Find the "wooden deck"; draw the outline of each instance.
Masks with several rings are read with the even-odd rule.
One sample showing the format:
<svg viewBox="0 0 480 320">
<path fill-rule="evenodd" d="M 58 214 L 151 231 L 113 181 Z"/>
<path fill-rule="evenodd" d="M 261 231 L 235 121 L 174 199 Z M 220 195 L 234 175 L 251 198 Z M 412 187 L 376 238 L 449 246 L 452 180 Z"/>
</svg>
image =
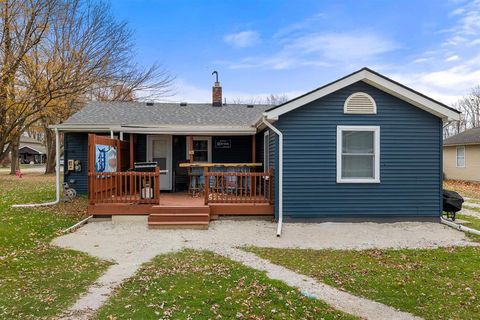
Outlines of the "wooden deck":
<svg viewBox="0 0 480 320">
<path fill-rule="evenodd" d="M 205 205 L 204 197 L 193 197 L 185 192 L 171 193 L 164 192 L 161 196 L 158 204 L 145 204 L 139 203 L 130 198 L 131 203 L 121 202 L 117 202 L 113 198 L 111 202 L 94 204 L 88 206 L 88 213 L 94 216 L 111 215 L 148 215 L 148 221 L 149 227 L 158 228 L 180 228 L 184 227 L 206 229 L 210 220 L 214 220 L 220 216 L 273 216 L 274 212 L 274 206 L 269 203 L 260 202 L 256 203 L 247 203 L 238 198 L 238 203 L 210 203 Z"/>
</svg>

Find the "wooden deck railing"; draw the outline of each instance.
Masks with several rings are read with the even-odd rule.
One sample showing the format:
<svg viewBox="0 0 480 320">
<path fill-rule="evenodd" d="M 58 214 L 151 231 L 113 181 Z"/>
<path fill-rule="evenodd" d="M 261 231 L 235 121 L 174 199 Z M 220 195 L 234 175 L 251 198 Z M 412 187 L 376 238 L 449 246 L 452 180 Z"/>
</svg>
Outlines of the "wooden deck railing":
<svg viewBox="0 0 480 320">
<path fill-rule="evenodd" d="M 151 204 L 159 204 L 160 196 L 160 177 L 159 168 L 157 167 L 155 172 L 88 172 L 89 182 L 89 204 L 108 203 L 128 203 Z"/>
<path fill-rule="evenodd" d="M 204 190 L 205 196 L 205 204 L 214 203 L 266 203 L 273 204 L 273 198 L 274 194 L 273 189 L 273 170 L 271 169 L 267 172 L 210 172 L 207 166 L 204 170 L 205 182 Z"/>
</svg>

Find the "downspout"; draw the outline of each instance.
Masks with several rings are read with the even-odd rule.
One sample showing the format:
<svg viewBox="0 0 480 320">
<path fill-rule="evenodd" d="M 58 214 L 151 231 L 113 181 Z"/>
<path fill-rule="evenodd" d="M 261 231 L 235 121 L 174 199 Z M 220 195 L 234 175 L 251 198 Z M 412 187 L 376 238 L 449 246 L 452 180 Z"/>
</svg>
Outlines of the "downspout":
<svg viewBox="0 0 480 320">
<path fill-rule="evenodd" d="M 33 204 L 22 204 L 12 205 L 12 208 L 33 207 L 44 206 L 57 205 L 60 201 L 60 147 L 60 141 L 58 128 L 55 128 L 56 153 L 56 200 L 52 202 L 41 203 Z"/>
<path fill-rule="evenodd" d="M 275 127 L 267 121 L 265 116 L 263 116 L 262 121 L 265 125 L 278 135 L 279 139 L 279 166 L 278 170 L 279 184 L 278 191 L 279 189 L 279 212 L 277 228 L 277 237 L 280 237 L 282 231 L 283 219 L 283 136 L 282 132 Z"/>
<path fill-rule="evenodd" d="M 478 235 L 480 235 L 480 231 L 475 229 L 470 228 L 456 223 L 443 218 L 442 216 L 440 219 L 440 221 L 441 223 L 463 232 L 470 233 Z"/>
</svg>

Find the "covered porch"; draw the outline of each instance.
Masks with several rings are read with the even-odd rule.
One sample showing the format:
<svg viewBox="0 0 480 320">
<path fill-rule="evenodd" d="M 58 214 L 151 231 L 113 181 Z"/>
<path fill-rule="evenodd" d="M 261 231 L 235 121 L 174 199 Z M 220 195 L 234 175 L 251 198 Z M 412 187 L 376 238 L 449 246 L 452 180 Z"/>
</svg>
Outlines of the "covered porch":
<svg viewBox="0 0 480 320">
<path fill-rule="evenodd" d="M 90 133 L 88 137 L 88 184 L 89 214 L 96 216 L 115 215 L 149 215 L 149 225 L 153 227 L 183 226 L 208 227 L 208 221 L 222 215 L 274 215 L 273 169 L 264 168 L 262 156 L 258 157 L 257 135 L 229 136 L 208 136 L 151 134 L 118 132 L 107 137 Z M 157 163 L 152 171 L 135 170 L 139 162 Z M 99 149 L 104 153 L 99 160 Z M 112 155 L 116 156 L 116 164 Z"/>
</svg>

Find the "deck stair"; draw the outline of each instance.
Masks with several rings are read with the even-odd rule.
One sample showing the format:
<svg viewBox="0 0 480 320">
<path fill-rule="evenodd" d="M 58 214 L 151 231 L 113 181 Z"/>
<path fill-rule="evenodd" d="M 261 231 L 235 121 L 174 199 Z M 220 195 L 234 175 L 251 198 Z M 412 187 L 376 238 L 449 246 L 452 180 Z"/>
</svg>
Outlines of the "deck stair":
<svg viewBox="0 0 480 320">
<path fill-rule="evenodd" d="M 209 206 L 153 206 L 149 209 L 148 224 L 149 228 L 182 228 L 203 229 L 207 229 L 210 221 L 210 210 Z"/>
</svg>

